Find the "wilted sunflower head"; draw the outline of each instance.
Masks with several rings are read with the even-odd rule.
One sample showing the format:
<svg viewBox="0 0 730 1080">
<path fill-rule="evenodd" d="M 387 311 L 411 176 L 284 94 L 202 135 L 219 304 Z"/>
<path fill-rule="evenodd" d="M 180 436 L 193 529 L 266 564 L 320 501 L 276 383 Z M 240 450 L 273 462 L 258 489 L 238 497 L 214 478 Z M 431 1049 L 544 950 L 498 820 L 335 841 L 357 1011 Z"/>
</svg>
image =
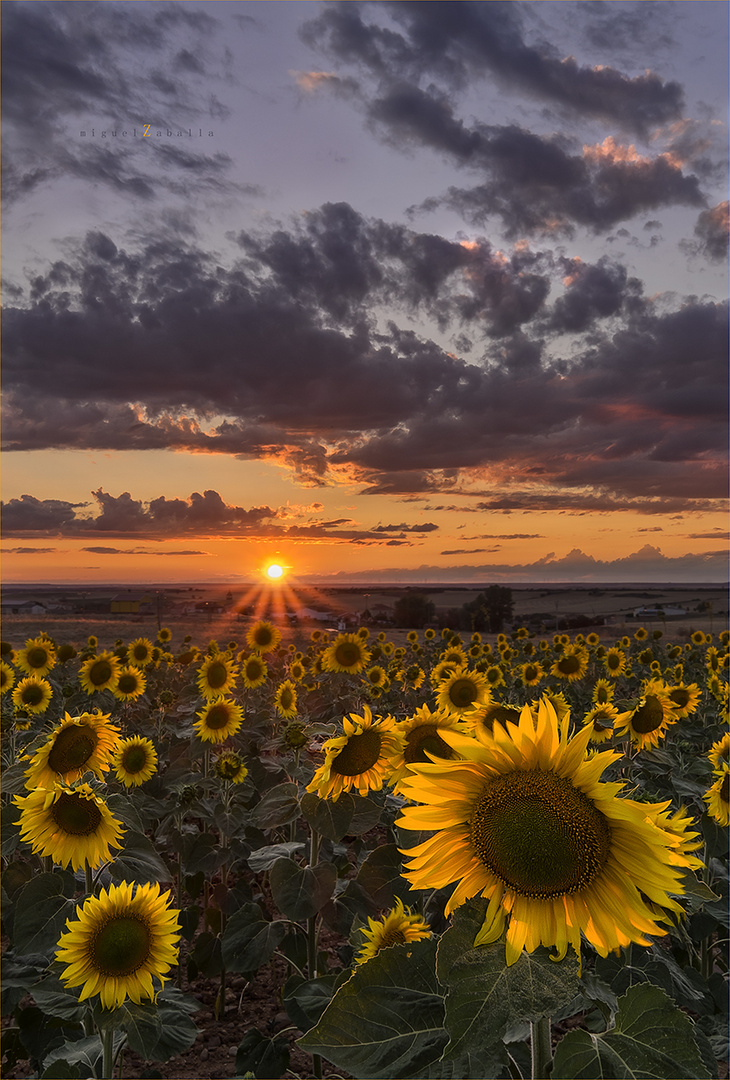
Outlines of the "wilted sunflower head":
<svg viewBox="0 0 730 1080">
<path fill-rule="evenodd" d="M 369 928 L 361 927 L 358 932 L 367 939 L 355 959 L 357 964 L 365 963 L 383 949 L 397 945 L 424 939 L 430 936 L 430 926 L 419 916 L 404 906 L 400 898 L 396 898 L 395 905 L 381 920 L 368 919 Z"/>
<path fill-rule="evenodd" d="M 285 745 L 291 749 L 299 750 L 305 746 L 309 741 L 306 725 L 299 722 L 291 722 L 286 727 L 282 736 Z"/>
<path fill-rule="evenodd" d="M 220 779 L 228 783 L 238 784 L 243 782 L 246 778 L 248 774 L 248 770 L 245 766 L 243 759 L 234 752 L 228 752 L 221 755 L 217 760 L 215 764 L 216 773 Z"/>
<path fill-rule="evenodd" d="M 45 744 L 36 751 L 26 772 L 26 787 L 32 789 L 38 787 L 51 788 L 59 780 L 71 783 L 81 778 L 85 772 L 92 771 L 100 780 L 111 766 L 111 761 L 120 741 L 119 728 L 111 723 L 109 714 L 84 713 L 77 717 L 73 717 L 66 713 L 63 719 L 51 733 Z"/>
</svg>

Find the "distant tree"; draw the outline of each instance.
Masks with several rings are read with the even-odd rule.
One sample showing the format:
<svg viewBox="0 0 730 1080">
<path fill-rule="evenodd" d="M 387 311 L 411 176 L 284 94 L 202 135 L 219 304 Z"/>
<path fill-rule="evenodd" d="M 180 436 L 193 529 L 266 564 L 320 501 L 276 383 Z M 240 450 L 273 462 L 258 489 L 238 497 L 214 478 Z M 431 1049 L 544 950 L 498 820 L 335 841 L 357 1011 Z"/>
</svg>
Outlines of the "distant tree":
<svg viewBox="0 0 730 1080">
<path fill-rule="evenodd" d="M 423 628 L 425 624 L 433 619 L 435 614 L 435 606 L 424 593 L 408 588 L 396 601 L 394 607 L 394 622 L 396 626 L 417 629 Z"/>
<path fill-rule="evenodd" d="M 511 620 L 513 612 L 513 600 L 511 588 L 495 585 L 491 585 L 477 596 L 473 601 L 464 605 L 463 609 L 470 619 L 472 630 L 498 633 L 503 630 L 505 622 Z"/>
</svg>

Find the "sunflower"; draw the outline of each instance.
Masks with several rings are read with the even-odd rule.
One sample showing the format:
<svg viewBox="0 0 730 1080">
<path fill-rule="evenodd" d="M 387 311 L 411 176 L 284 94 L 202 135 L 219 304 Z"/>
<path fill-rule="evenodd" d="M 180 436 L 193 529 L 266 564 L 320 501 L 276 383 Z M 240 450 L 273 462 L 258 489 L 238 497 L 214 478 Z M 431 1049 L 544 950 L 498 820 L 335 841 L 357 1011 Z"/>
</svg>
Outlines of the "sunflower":
<svg viewBox="0 0 730 1080">
<path fill-rule="evenodd" d="M 96 795 L 90 785 L 84 783 L 78 787 L 57 783 L 49 788 L 38 787 L 26 796 L 15 796 L 14 800 L 21 810 L 19 822 L 21 839 L 30 844 L 34 853 L 52 858 L 53 862 L 63 867 L 70 863 L 74 871 L 82 870 L 87 863 L 92 869 L 111 859 L 110 848 L 121 848 L 119 841 L 124 830 L 121 824 L 113 815 L 102 798 Z"/>
<path fill-rule="evenodd" d="M 641 692 L 642 696 L 637 706 L 623 715 L 625 716 L 616 726 L 617 733 L 628 734 L 637 749 L 646 749 L 658 746 L 659 742 L 665 738 L 668 726 L 676 722 L 677 716 L 666 686 L 661 680 L 651 679 L 644 682 Z"/>
<path fill-rule="evenodd" d="M 457 714 L 462 715 L 477 706 L 487 704 L 490 699 L 490 689 L 487 680 L 481 673 L 466 669 L 460 669 L 444 679 L 436 688 L 436 706 Z"/>
<path fill-rule="evenodd" d="M 157 639 L 161 644 L 166 644 L 170 642 L 172 638 L 172 633 L 170 629 L 166 627 L 161 627 L 158 632 Z"/>
<path fill-rule="evenodd" d="M 246 636 L 247 642 L 250 648 L 255 650 L 260 653 L 266 653 L 276 649 L 281 640 L 281 636 L 280 631 L 269 622 L 262 620 L 258 620 L 249 629 Z"/>
<path fill-rule="evenodd" d="M 120 736 L 118 727 L 110 723 L 110 714 L 84 713 L 74 718 L 67 713 L 50 735 L 45 744 L 36 751 L 26 772 L 26 787 L 32 789 L 38 787 L 51 788 L 58 779 L 71 783 L 81 778 L 85 772 L 92 771 L 100 780 L 111 765 L 111 759 L 119 744 Z"/>
<path fill-rule="evenodd" d="M 686 685 L 681 681 L 676 685 L 668 687 L 668 695 L 672 702 L 678 718 L 686 718 L 692 714 L 697 710 L 702 692 L 696 683 Z"/>
<path fill-rule="evenodd" d="M 592 694 L 592 700 L 594 705 L 610 704 L 612 702 L 615 690 L 614 685 L 605 679 L 598 679 L 594 686 Z"/>
<path fill-rule="evenodd" d="M 505 726 L 507 721 L 518 722 L 521 711 L 520 706 L 505 704 L 492 700 L 486 704 L 474 709 L 471 713 L 467 714 L 465 718 L 472 733 L 479 740 L 483 731 L 489 736 L 495 721 Z"/>
<path fill-rule="evenodd" d="M 142 696 L 146 689 L 146 677 L 141 669 L 134 666 L 126 666 L 120 671 L 117 684 L 112 692 L 117 699 L 124 702 L 133 701 Z"/>
<path fill-rule="evenodd" d="M 152 659 L 153 644 L 148 638 L 137 638 L 128 646 L 127 653 L 128 659 L 131 664 L 140 668 L 149 665 Z"/>
<path fill-rule="evenodd" d="M 721 826 L 730 826 L 730 770 L 725 770 L 716 780 L 703 796 L 708 805 L 708 814 Z"/>
<path fill-rule="evenodd" d="M 594 648 L 600 645 L 600 639 L 599 635 L 594 632 L 590 632 L 586 637 L 586 643 L 589 647 Z"/>
<path fill-rule="evenodd" d="M 245 766 L 243 759 L 234 752 L 228 752 L 221 755 L 217 760 L 215 764 L 216 773 L 220 779 L 226 782 L 236 784 L 242 783 L 246 778 L 248 774 L 248 770 Z"/>
<path fill-rule="evenodd" d="M 561 655 L 553 664 L 551 668 L 551 674 L 558 678 L 573 682 L 582 679 L 586 672 L 588 664 L 588 655 L 585 649 L 578 645 L 565 647 Z"/>
<path fill-rule="evenodd" d="M 416 664 L 412 664 L 401 670 L 399 674 L 399 681 L 402 682 L 404 690 L 419 690 L 425 679 L 425 673 L 421 667 Z"/>
<path fill-rule="evenodd" d="M 699 646 L 705 643 L 706 640 L 705 635 L 702 631 L 695 631 L 690 635 L 690 639 L 693 644 Z"/>
<path fill-rule="evenodd" d="M 199 718 L 194 724 L 198 737 L 205 742 L 222 743 L 228 738 L 234 736 L 239 731 L 243 721 L 243 709 L 231 699 L 220 697 L 207 703 L 203 710 L 196 714 Z"/>
<path fill-rule="evenodd" d="M 713 767 L 713 772 L 717 775 L 723 775 L 730 767 L 730 733 L 727 733 L 719 740 L 713 744 L 708 754 L 708 758 Z"/>
<path fill-rule="evenodd" d="M 277 712 L 283 717 L 287 719 L 291 719 L 295 717 L 297 713 L 297 695 L 296 684 L 290 680 L 285 680 L 277 688 L 274 699 L 274 704 Z"/>
<path fill-rule="evenodd" d="M 5 661 L 0 661 L 0 693 L 5 693 L 11 690 L 15 682 L 15 673 L 8 663 L 3 662 Z"/>
<path fill-rule="evenodd" d="M 301 750 L 309 741 L 309 735 L 305 724 L 298 722 L 292 722 L 287 725 L 282 736 L 283 744 L 290 749 Z"/>
<path fill-rule="evenodd" d="M 370 660 L 370 652 L 364 648 L 361 638 L 354 634 L 340 634 L 335 639 L 333 643 L 325 649 L 322 658 L 322 666 L 325 671 L 334 672 L 357 673 L 363 671 Z"/>
<path fill-rule="evenodd" d="M 590 739 L 591 743 L 601 743 L 613 738 L 615 723 L 626 717 L 628 713 L 621 714 L 614 705 L 609 702 L 597 705 L 586 714 L 583 720 L 584 726 L 592 728 Z"/>
<path fill-rule="evenodd" d="M 139 736 L 133 736 L 121 741 L 113 760 L 115 774 L 124 786 L 128 788 L 140 785 L 152 777 L 157 769 L 158 758 L 156 750 L 150 739 Z"/>
<path fill-rule="evenodd" d="M 444 661 L 440 661 L 433 668 L 430 673 L 430 680 L 434 688 L 445 679 L 459 670 L 464 666 Z"/>
<path fill-rule="evenodd" d="M 103 1009 L 119 1008 L 129 997 L 135 1003 L 156 998 L 154 979 L 164 987 L 167 972 L 177 963 L 179 936 L 178 910 L 169 907 L 172 897 L 169 891 L 161 894 L 159 883 L 141 884 L 124 882 L 101 890 L 99 896 L 90 896 L 78 910 L 76 920 L 66 920 L 67 929 L 59 940 L 55 958 L 68 966 L 59 978 L 70 988 L 83 986 L 79 997 L 82 1002 L 98 993 Z"/>
<path fill-rule="evenodd" d="M 232 660 L 217 655 L 206 658 L 198 672 L 197 683 L 201 693 L 207 699 L 221 697 L 235 686 L 236 670 Z"/>
<path fill-rule="evenodd" d="M 496 665 L 490 665 L 492 666 L 487 666 L 483 673 L 486 682 L 490 688 L 494 688 L 506 685 L 502 668 Z"/>
<path fill-rule="evenodd" d="M 407 635 L 407 640 L 412 643 L 418 642 L 418 632 L 414 630 L 410 630 Z"/>
<path fill-rule="evenodd" d="M 12 702 L 17 709 L 21 709 L 30 714 L 39 714 L 45 712 L 53 697 L 53 690 L 50 683 L 46 679 L 31 675 L 20 680 L 12 693 Z"/>
<path fill-rule="evenodd" d="M 265 683 L 268 675 L 268 670 L 267 665 L 260 655 L 255 654 L 247 656 L 243 653 L 239 653 L 238 659 L 241 664 L 241 678 L 243 683 L 246 688 L 251 689 L 255 688 Z"/>
<path fill-rule="evenodd" d="M 121 664 L 119 660 L 113 653 L 104 651 L 96 655 L 90 657 L 82 663 L 79 673 L 79 680 L 83 689 L 89 694 L 106 689 L 112 690 L 116 687 L 121 669 Z"/>
<path fill-rule="evenodd" d="M 16 666 L 29 675 L 36 675 L 40 677 L 46 676 L 56 664 L 56 650 L 47 638 L 42 636 L 32 639 L 28 639 L 24 648 L 19 650 L 15 659 Z"/>
<path fill-rule="evenodd" d="M 530 953 L 540 945 L 555 947 L 561 960 L 570 945 L 579 954 L 582 933 L 602 956 L 629 943 L 650 944 L 646 935 L 663 934 L 646 900 L 676 913 L 683 910 L 670 896 L 683 894 L 683 871 L 690 863 L 667 831 L 657 826 L 640 803 L 618 796 L 624 784 L 598 781 L 605 768 L 621 755 L 607 750 L 586 759 L 589 727 L 569 739 L 567 722 L 559 723 L 553 707 L 541 700 L 536 721 L 526 705 L 517 724 L 495 725 L 487 743 L 445 730 L 442 737 L 466 759 L 413 766 L 414 775 L 402 781 L 403 794 L 426 805 L 404 807 L 397 825 L 416 831 L 435 831 L 428 840 L 402 852 L 411 861 L 404 873 L 414 888 L 441 888 L 458 883 L 445 908 L 447 915 L 469 898 L 481 895 L 489 899 L 485 920 L 473 945 L 496 941 L 506 927 L 506 964 L 514 964 L 525 948 Z"/>
<path fill-rule="evenodd" d="M 294 660 L 289 667 L 288 673 L 290 678 L 297 683 L 301 681 L 306 674 L 306 669 L 300 660 Z"/>
<path fill-rule="evenodd" d="M 617 647 L 613 647 L 606 650 L 603 660 L 604 666 L 608 675 L 613 678 L 617 678 L 625 672 L 627 662 L 625 652 Z"/>
<path fill-rule="evenodd" d="M 468 666 L 468 658 L 466 652 L 459 646 L 450 646 L 441 653 L 440 658 L 440 662 L 445 663 L 455 668 L 462 668 Z"/>
<path fill-rule="evenodd" d="M 395 719 L 391 716 L 373 718 L 369 705 L 362 705 L 363 715 L 351 714 L 349 718 L 343 718 L 344 734 L 328 740 L 324 743 L 325 761 L 319 768 L 307 788 L 308 792 L 316 791 L 320 798 L 331 798 L 335 802 L 343 791 L 357 790 L 362 797 L 370 790 L 381 790 L 392 771 L 391 761 L 403 750 L 403 736 L 395 728 Z"/>
<path fill-rule="evenodd" d="M 542 665 L 538 662 L 529 662 L 521 665 L 519 669 L 520 678 L 524 686 L 531 687 L 537 685 L 544 677 L 545 673 Z"/>
<path fill-rule="evenodd" d="M 383 949 L 396 945 L 420 940 L 430 937 L 430 926 L 419 916 L 404 906 L 400 898 L 396 898 L 395 905 L 380 921 L 368 917 L 369 929 L 361 927 L 359 931 L 367 940 L 355 958 L 357 964 L 365 963 Z"/>
<path fill-rule="evenodd" d="M 387 679 L 387 675 L 385 670 L 382 666 L 374 665 L 365 672 L 364 681 L 371 687 L 382 687 L 385 683 Z"/>
<path fill-rule="evenodd" d="M 457 756 L 455 752 L 440 736 L 439 731 L 443 728 L 462 730 L 462 721 L 459 714 L 443 708 L 432 711 L 426 704 L 417 709 L 412 716 L 398 723 L 396 729 L 404 738 L 404 744 L 401 751 L 391 761 L 393 771 L 388 782 L 395 787 L 401 779 L 409 773 L 411 764 L 431 761 L 433 756 L 450 760 Z"/>
</svg>

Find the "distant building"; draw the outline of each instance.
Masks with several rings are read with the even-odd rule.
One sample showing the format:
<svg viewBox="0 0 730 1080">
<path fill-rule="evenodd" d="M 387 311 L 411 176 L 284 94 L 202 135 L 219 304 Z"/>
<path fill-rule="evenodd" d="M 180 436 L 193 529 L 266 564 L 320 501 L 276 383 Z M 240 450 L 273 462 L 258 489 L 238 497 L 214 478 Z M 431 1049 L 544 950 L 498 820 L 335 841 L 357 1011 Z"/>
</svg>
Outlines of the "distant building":
<svg viewBox="0 0 730 1080">
<path fill-rule="evenodd" d="M 689 613 L 684 608 L 672 605 L 657 605 L 655 606 L 645 606 L 634 609 L 633 613 L 633 617 L 638 619 L 647 618 L 662 618 L 683 617 Z"/>
<path fill-rule="evenodd" d="M 12 599 L 3 600 L 0 604 L 0 610 L 2 614 L 29 615 L 44 615 L 48 613 L 49 609 L 47 605 L 35 600 L 24 600 Z"/>
<path fill-rule="evenodd" d="M 150 614 L 154 613 L 156 606 L 155 597 L 147 593 L 143 594 L 133 593 L 128 591 L 126 592 L 117 594 L 111 598 L 109 609 L 110 613 L 144 614 Z"/>
</svg>

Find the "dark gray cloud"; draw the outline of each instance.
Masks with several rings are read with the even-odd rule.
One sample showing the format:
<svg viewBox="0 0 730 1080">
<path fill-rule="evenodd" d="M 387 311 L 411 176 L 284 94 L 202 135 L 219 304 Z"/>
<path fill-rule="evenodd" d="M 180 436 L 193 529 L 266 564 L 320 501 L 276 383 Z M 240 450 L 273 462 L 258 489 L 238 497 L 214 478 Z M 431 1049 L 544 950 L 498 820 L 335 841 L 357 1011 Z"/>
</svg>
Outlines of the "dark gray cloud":
<svg viewBox="0 0 730 1080">
<path fill-rule="evenodd" d="M 681 116 L 683 96 L 681 87 L 650 72 L 632 78 L 606 64 L 595 67 L 581 66 L 571 57 L 565 57 L 556 46 L 544 41 L 539 47 L 526 44 L 520 4 L 502 2 L 484 3 L 455 0 L 395 0 L 387 3 L 332 3 L 303 29 L 303 38 L 343 63 L 358 65 L 382 81 L 405 79 L 415 84 L 422 78 L 439 79 L 450 88 L 460 89 L 472 80 L 492 77 L 502 86 L 545 102 L 557 104 L 583 116 L 604 118 L 638 133 Z M 386 13 L 395 21 L 388 25 L 383 17 Z"/>
<path fill-rule="evenodd" d="M 206 556 L 211 554 L 203 550 L 187 549 L 160 550 L 141 548 L 122 549 L 114 547 L 104 546 L 87 546 L 80 549 L 82 551 L 98 554 L 109 555 L 132 555 L 155 556 Z"/>
<path fill-rule="evenodd" d="M 730 203 L 725 201 L 707 210 L 702 211 L 699 216 L 694 231 L 698 239 L 696 243 L 688 246 L 696 253 L 703 254 L 713 261 L 720 262 L 727 260 L 730 243 Z"/>
<path fill-rule="evenodd" d="M 26 302 L 8 306 L 3 322 L 4 448 L 133 449 L 170 448 L 275 460 L 293 469 L 303 484 L 324 485 L 341 475 L 370 493 L 427 494 L 460 490 L 462 472 L 488 476 L 507 504 L 553 507 L 557 487 L 570 505 L 612 508 L 706 507 L 726 493 L 727 305 L 695 298 L 657 307 L 619 262 L 603 259 L 593 265 L 518 244 L 511 254 L 494 250 L 487 240 L 449 241 L 361 216 L 344 203 L 307 214 L 300 225 L 265 235 L 240 234 L 241 261 L 227 268 L 195 245 L 163 236 L 129 250 L 99 231 L 29 282 Z M 439 331 L 469 332 L 469 359 L 400 324 L 414 313 L 433 319 Z M 126 520 L 149 511 L 115 503 L 101 516 L 123 510 Z M 585 335 L 566 355 L 563 337 Z M 560 295 L 550 304 L 555 278 L 562 280 Z M 192 508 L 180 509 L 182 529 Z"/>
<path fill-rule="evenodd" d="M 3 67 L 3 199 L 10 203 L 63 175 L 81 182 L 105 187 L 136 200 L 152 200 L 164 192 L 188 195 L 209 191 L 226 194 L 243 189 L 229 178 L 230 158 L 216 150 L 208 133 L 227 112 L 210 87 L 227 76 L 231 58 L 215 44 L 213 32 L 218 22 L 206 13 L 181 4 L 145 5 L 89 2 L 81 5 L 63 0 L 41 4 L 10 1 L 3 5 L 2 59 Z M 141 137 L 146 123 L 154 128 L 153 138 Z M 188 131 L 205 128 L 205 137 L 192 138 Z"/>
</svg>

